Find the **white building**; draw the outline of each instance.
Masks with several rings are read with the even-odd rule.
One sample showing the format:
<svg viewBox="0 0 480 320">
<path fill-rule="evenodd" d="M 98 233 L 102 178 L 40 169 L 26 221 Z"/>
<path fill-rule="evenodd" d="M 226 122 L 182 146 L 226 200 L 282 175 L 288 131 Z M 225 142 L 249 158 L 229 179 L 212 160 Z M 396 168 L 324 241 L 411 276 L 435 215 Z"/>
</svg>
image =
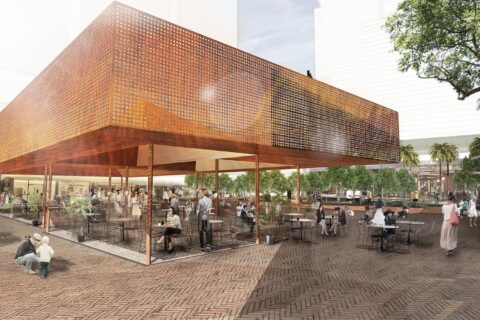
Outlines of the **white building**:
<svg viewBox="0 0 480 320">
<path fill-rule="evenodd" d="M 463 101 L 456 100 L 456 91 L 448 84 L 443 84 L 433 80 L 419 79 L 414 72 L 402 73 L 397 68 L 398 54 L 392 52 L 393 46 L 387 33 L 383 26 L 386 18 L 394 12 L 400 0 L 364 0 L 360 1 L 344 0 L 319 0 L 320 5 L 315 11 L 315 40 L 316 78 L 320 80 L 395 110 L 399 112 L 400 128 L 400 137 L 403 142 L 413 144 L 421 156 L 421 160 L 428 160 L 428 146 L 435 142 L 451 142 L 457 144 L 462 157 L 467 152 L 467 148 L 474 136 L 480 135 L 480 112 L 476 110 L 476 96 Z"/>
</svg>

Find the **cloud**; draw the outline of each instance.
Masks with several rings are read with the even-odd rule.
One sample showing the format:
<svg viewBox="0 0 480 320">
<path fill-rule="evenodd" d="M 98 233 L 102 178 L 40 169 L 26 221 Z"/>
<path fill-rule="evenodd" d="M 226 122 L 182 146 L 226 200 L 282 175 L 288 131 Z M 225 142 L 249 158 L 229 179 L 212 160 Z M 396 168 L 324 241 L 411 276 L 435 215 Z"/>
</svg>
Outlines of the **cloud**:
<svg viewBox="0 0 480 320">
<path fill-rule="evenodd" d="M 307 69 L 314 70 L 314 22 L 313 18 L 314 8 L 318 6 L 318 0 L 295 1 L 291 0 L 265 0 L 261 1 L 251 0 L 240 0 L 239 5 L 239 47 L 243 50 L 302 73 L 305 73 Z"/>
</svg>

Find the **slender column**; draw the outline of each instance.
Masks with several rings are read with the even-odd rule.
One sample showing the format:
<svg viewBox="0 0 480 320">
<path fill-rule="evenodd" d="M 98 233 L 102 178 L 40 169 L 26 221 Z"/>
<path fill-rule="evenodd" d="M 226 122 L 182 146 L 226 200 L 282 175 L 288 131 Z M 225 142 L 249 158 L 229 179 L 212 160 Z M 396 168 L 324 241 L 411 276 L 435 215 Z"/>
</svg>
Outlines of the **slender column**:
<svg viewBox="0 0 480 320">
<path fill-rule="evenodd" d="M 259 163 L 259 158 L 257 153 L 255 156 L 255 203 L 256 211 L 255 209 L 256 229 L 256 243 L 259 244 L 260 242 L 260 225 L 259 221 L 260 209 L 260 195 L 259 197 L 260 189 L 260 184 Z"/>
<path fill-rule="evenodd" d="M 129 196 L 129 168 L 127 165 L 126 170 L 125 185 L 124 194 L 125 212 L 126 217 L 130 212 L 129 211 L 128 194 Z"/>
<path fill-rule="evenodd" d="M 150 143 L 148 153 L 148 191 L 147 204 L 146 227 L 146 240 L 145 244 L 146 252 L 146 265 L 151 265 L 151 238 L 152 228 L 153 196 L 153 163 L 154 145 Z"/>
<path fill-rule="evenodd" d="M 297 179 L 296 183 L 297 191 L 297 211 L 299 214 L 301 207 L 301 203 L 300 186 L 300 168 L 297 164 L 296 180 Z"/>
<path fill-rule="evenodd" d="M 216 194 L 215 205 L 215 211 L 216 219 L 218 219 L 219 207 L 219 178 L 218 174 L 219 168 L 219 160 L 217 159 L 215 159 L 215 172 L 214 181 Z"/>
<path fill-rule="evenodd" d="M 195 192 L 195 198 L 198 199 L 198 195 L 199 183 L 199 174 L 197 173 L 195 173 L 196 177 Z"/>
<path fill-rule="evenodd" d="M 52 182 L 52 178 L 53 164 L 54 163 L 50 162 L 48 168 L 49 169 L 48 176 L 47 195 L 47 207 L 44 228 L 45 226 L 45 232 L 49 233 L 50 219 L 50 212 L 51 202 Z"/>
<path fill-rule="evenodd" d="M 128 191 L 129 191 L 129 168 L 127 165 L 126 170 L 125 186 L 125 190 Z"/>
<path fill-rule="evenodd" d="M 203 189 L 204 185 L 204 174 L 205 173 L 201 172 L 201 186 Z"/>
<path fill-rule="evenodd" d="M 48 169 L 48 165 L 45 165 L 44 172 L 44 178 L 42 190 L 42 224 L 43 228 L 45 228 L 46 214 L 47 202 L 47 185 Z"/>
<path fill-rule="evenodd" d="M 121 183 L 120 190 L 124 191 L 122 190 L 124 190 L 123 187 L 123 176 L 121 176 Z"/>
<path fill-rule="evenodd" d="M 112 180 L 112 172 L 111 168 L 109 168 L 108 173 L 109 174 L 108 181 L 107 199 L 107 207 L 108 213 L 107 211 L 107 216 L 110 216 L 111 212 L 111 198 Z"/>
</svg>

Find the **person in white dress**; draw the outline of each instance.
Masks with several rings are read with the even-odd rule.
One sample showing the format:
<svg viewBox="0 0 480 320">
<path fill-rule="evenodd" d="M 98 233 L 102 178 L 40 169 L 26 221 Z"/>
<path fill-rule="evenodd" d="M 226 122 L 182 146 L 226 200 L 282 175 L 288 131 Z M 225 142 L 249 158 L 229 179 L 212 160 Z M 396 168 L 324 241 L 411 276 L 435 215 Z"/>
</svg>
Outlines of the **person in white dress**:
<svg viewBox="0 0 480 320">
<path fill-rule="evenodd" d="M 477 223 L 478 214 L 476 208 L 476 202 L 474 198 L 475 197 L 472 197 L 469 202 L 469 207 L 468 214 L 470 225 L 470 227 L 474 227 L 473 226 L 477 227 L 476 221 Z"/>
<path fill-rule="evenodd" d="M 130 201 L 132 208 L 132 215 L 135 220 L 140 220 L 140 218 L 142 214 L 141 210 L 141 206 L 140 201 L 138 196 L 138 192 L 134 192 L 136 193 L 131 197 Z"/>
<path fill-rule="evenodd" d="M 448 199 L 448 203 L 443 205 L 442 208 L 443 217 L 444 217 L 441 231 L 440 240 L 440 247 L 446 251 L 446 256 L 450 256 L 454 254 L 454 250 L 456 249 L 457 245 L 457 234 L 458 230 L 457 226 L 451 225 L 451 215 L 454 214 L 458 215 L 458 208 L 454 202 L 455 198 L 453 194 L 449 194 Z"/>
</svg>

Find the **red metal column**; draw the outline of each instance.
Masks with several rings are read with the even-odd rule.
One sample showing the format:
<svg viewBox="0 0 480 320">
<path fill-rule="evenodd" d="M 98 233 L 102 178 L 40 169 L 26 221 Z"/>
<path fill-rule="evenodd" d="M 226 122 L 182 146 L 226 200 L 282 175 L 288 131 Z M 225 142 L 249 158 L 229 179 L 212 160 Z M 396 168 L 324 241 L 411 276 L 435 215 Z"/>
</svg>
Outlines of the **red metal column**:
<svg viewBox="0 0 480 320">
<path fill-rule="evenodd" d="M 257 153 L 255 156 L 255 203 L 256 211 L 255 209 L 256 229 L 256 243 L 259 244 L 260 242 L 260 225 L 259 221 L 260 209 L 260 195 L 259 197 L 260 189 L 260 185 L 259 164 L 259 158 Z"/>
<path fill-rule="evenodd" d="M 296 180 L 297 190 L 297 212 L 299 213 L 301 209 L 301 203 L 300 186 L 300 168 L 297 164 L 297 170 L 296 174 L 297 182 Z"/>
<path fill-rule="evenodd" d="M 145 244 L 146 252 L 146 265 L 151 265 L 151 243 L 152 223 L 153 201 L 153 165 L 154 145 L 150 143 L 148 153 L 148 188 L 147 206 L 146 225 L 146 240 Z"/>
</svg>

